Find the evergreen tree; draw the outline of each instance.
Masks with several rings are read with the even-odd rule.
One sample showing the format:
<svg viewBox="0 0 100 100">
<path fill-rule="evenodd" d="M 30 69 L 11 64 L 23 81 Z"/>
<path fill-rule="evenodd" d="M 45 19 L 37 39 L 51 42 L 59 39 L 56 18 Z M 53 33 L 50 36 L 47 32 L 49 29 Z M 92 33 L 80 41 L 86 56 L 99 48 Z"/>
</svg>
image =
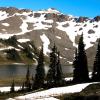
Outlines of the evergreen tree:
<svg viewBox="0 0 100 100">
<path fill-rule="evenodd" d="M 9 49 L 5 51 L 7 54 L 7 59 L 20 61 L 21 59 L 19 53 L 18 54 L 17 50 L 13 49 Z"/>
<path fill-rule="evenodd" d="M 99 38 L 97 49 L 96 55 L 93 67 L 92 79 L 95 81 L 100 81 L 100 40 Z"/>
<path fill-rule="evenodd" d="M 12 35 L 9 39 L 5 40 L 5 44 L 6 43 L 9 45 L 11 45 L 15 47 L 17 46 L 17 38 L 15 34 L 13 37 Z"/>
<path fill-rule="evenodd" d="M 52 52 L 50 54 L 50 65 L 49 66 L 50 68 L 47 75 L 47 83 L 49 87 L 53 87 L 55 83 L 56 78 L 56 74 L 57 60 L 57 49 L 55 45 L 55 43 L 53 49 L 52 47 Z"/>
<path fill-rule="evenodd" d="M 78 55 L 77 50 L 76 48 L 75 54 L 75 58 L 73 62 L 74 71 L 73 72 L 73 81 L 77 81 L 76 82 L 78 81 L 80 77 L 79 78 L 79 73 L 78 60 Z"/>
<path fill-rule="evenodd" d="M 33 74 L 31 78 L 32 89 L 34 89 L 34 81 Z"/>
<path fill-rule="evenodd" d="M 21 91 L 24 91 L 25 89 L 25 83 L 23 81 Z"/>
<path fill-rule="evenodd" d="M 27 45 L 26 45 L 23 50 L 25 53 L 27 58 L 28 57 L 29 59 L 33 59 L 32 49 Z"/>
<path fill-rule="evenodd" d="M 56 74 L 56 83 L 57 85 L 61 85 L 62 83 L 63 74 L 62 71 L 60 60 L 60 52 L 57 53 L 58 58 L 57 61 Z"/>
<path fill-rule="evenodd" d="M 43 49 L 43 45 L 42 48 L 39 54 L 38 63 L 37 67 L 36 68 L 36 72 L 35 77 L 34 86 L 33 84 L 34 89 L 38 89 L 43 87 L 45 75 L 44 64 L 44 58 Z"/>
<path fill-rule="evenodd" d="M 30 76 L 30 72 L 29 67 L 28 65 L 26 76 L 25 86 L 27 91 L 30 91 L 31 89 Z"/>
<path fill-rule="evenodd" d="M 78 55 L 76 52 L 76 57 L 74 63 L 74 80 L 75 78 L 77 82 L 85 82 L 89 80 L 88 69 L 87 58 L 84 47 L 85 47 L 83 40 L 83 34 L 82 34 L 79 40 L 78 49 Z"/>
<path fill-rule="evenodd" d="M 15 84 L 14 79 L 11 85 L 10 92 L 15 92 Z"/>
<path fill-rule="evenodd" d="M 62 83 L 62 77 L 63 73 L 62 72 L 60 60 L 60 55 L 59 57 L 60 53 L 61 52 L 57 52 L 57 47 L 56 49 L 55 43 L 53 49 L 52 47 L 52 52 L 50 54 L 50 67 L 49 65 L 50 68 L 47 75 L 47 84 L 49 87 L 60 86 Z"/>
</svg>

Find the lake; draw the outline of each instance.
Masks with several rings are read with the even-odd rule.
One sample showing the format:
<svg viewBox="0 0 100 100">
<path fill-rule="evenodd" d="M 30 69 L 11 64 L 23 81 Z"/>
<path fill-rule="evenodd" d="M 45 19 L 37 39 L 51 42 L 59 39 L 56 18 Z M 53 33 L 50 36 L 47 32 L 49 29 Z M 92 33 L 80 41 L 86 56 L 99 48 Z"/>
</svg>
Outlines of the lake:
<svg viewBox="0 0 100 100">
<path fill-rule="evenodd" d="M 0 65 L 0 79 L 3 78 L 7 78 L 11 77 L 9 78 L 13 77 L 11 78 L 18 76 L 25 76 L 27 71 L 27 67 L 28 65 L 21 65 L 23 64 L 20 65 L 16 64 L 13 64 L 9 65 Z M 67 73 L 72 73 L 73 71 L 73 70 L 72 66 L 62 66 L 62 70 L 64 74 Z M 29 64 L 30 68 L 30 71 L 33 76 L 35 75 L 35 71 L 36 67 L 35 65 L 30 65 Z M 48 68 L 49 67 L 45 66 L 45 69 L 48 70 Z"/>
</svg>

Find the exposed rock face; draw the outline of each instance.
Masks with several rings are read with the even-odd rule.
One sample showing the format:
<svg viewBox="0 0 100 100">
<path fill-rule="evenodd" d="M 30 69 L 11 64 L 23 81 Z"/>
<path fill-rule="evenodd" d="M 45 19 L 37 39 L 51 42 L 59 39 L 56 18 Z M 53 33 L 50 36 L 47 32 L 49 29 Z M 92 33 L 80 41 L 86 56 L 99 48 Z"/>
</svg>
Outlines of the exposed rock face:
<svg viewBox="0 0 100 100">
<path fill-rule="evenodd" d="M 75 49 L 77 46 L 80 35 L 83 33 L 84 38 L 84 42 L 86 46 L 86 52 L 88 57 L 89 65 L 90 66 L 92 66 L 96 50 L 97 39 L 100 37 L 99 31 L 100 33 L 100 16 L 98 16 L 92 19 L 90 19 L 86 17 L 76 17 L 69 15 L 65 15 L 53 8 L 51 8 L 47 10 L 34 11 L 25 9 L 19 9 L 11 7 L 8 8 L 2 7 L 0 9 L 0 38 L 5 39 L 6 39 L 14 35 L 16 35 L 18 40 L 20 39 L 24 39 L 32 41 L 34 41 L 35 46 L 39 49 L 43 43 L 44 47 L 44 49 L 47 57 L 48 57 L 52 46 L 54 45 L 54 43 L 57 45 L 58 49 L 61 53 L 61 63 L 64 65 L 69 65 L 72 63 L 74 56 Z M 0 45 L 0 52 L 2 52 L 2 49 L 4 45 Z"/>
<path fill-rule="evenodd" d="M 98 22 L 99 20 L 100 22 L 100 16 L 97 16 L 93 19 Z"/>
<path fill-rule="evenodd" d="M 40 13 L 36 13 L 35 12 L 34 17 L 40 17 L 42 15 Z"/>
<path fill-rule="evenodd" d="M 9 16 L 16 14 L 14 13 L 18 13 L 22 14 L 23 12 L 27 12 L 27 13 L 31 11 L 27 9 L 19 9 L 12 7 L 7 7 L 9 8 L 4 7 L 0 7 L 0 11 L 6 11 L 4 12 L 9 13 Z"/>
<path fill-rule="evenodd" d="M 77 20 L 77 22 L 85 22 L 89 19 L 86 17 L 79 17 Z"/>
<path fill-rule="evenodd" d="M 1 21 L 0 21 L 0 31 L 1 33 L 8 33 L 9 34 L 10 33 L 10 34 L 18 33 L 22 31 L 20 27 L 22 23 L 21 17 L 18 16 L 16 15 Z M 6 23 L 6 24 L 3 24 L 3 23 Z M 8 24 L 8 25 L 7 25 Z"/>
<path fill-rule="evenodd" d="M 88 32 L 88 34 L 94 34 L 96 32 L 94 30 L 90 29 Z"/>
</svg>

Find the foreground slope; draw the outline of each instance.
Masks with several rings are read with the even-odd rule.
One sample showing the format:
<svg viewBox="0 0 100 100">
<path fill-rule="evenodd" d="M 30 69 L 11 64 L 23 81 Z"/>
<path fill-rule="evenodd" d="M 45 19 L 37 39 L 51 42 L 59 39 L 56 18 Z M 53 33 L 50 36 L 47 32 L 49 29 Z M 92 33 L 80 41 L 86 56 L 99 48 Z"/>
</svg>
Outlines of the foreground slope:
<svg viewBox="0 0 100 100">
<path fill-rule="evenodd" d="M 45 100 L 45 98 L 57 97 L 61 96 L 65 94 L 73 93 L 77 93 L 80 92 L 89 85 L 91 84 L 95 84 L 96 82 L 92 83 L 86 83 L 78 84 L 70 86 L 63 87 L 53 88 L 46 90 L 38 92 L 28 94 L 21 96 L 16 97 L 12 100 L 23 100 L 27 99 L 32 100 Z M 8 100 L 10 100 L 9 98 Z"/>
</svg>

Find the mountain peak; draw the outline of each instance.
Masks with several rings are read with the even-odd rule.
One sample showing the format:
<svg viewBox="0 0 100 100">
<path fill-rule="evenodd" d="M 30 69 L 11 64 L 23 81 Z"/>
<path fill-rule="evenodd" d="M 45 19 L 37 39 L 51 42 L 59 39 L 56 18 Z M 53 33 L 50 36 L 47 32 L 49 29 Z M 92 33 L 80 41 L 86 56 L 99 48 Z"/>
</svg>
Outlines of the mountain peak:
<svg viewBox="0 0 100 100">
<path fill-rule="evenodd" d="M 54 8 L 47 8 L 49 9 L 44 9 L 37 11 L 34 12 L 41 13 L 52 13 L 57 14 L 61 14 L 61 12 L 60 12 Z"/>
<path fill-rule="evenodd" d="M 55 13 L 60 14 L 60 12 L 54 8 L 50 8 L 46 10 L 50 13 Z"/>
</svg>

